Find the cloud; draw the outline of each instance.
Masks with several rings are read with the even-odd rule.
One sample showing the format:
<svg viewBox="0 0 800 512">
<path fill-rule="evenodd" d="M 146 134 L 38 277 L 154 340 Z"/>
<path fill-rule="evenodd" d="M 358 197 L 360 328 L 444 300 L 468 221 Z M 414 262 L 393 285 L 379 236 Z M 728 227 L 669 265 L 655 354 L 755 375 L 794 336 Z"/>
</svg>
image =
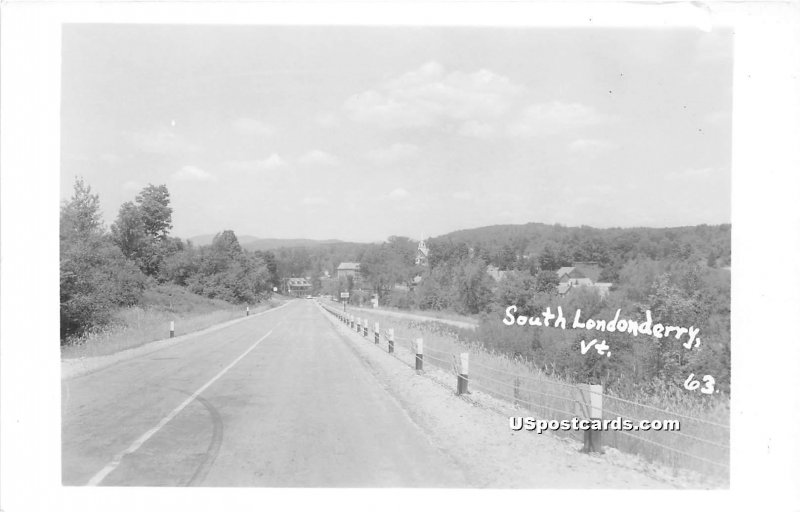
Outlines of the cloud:
<svg viewBox="0 0 800 512">
<path fill-rule="evenodd" d="M 473 199 L 472 198 L 473 196 L 471 192 L 467 191 L 457 191 L 452 193 L 452 197 L 456 199 L 465 200 Z"/>
<path fill-rule="evenodd" d="M 130 180 L 123 183 L 122 188 L 125 190 L 131 191 L 138 190 L 142 189 L 144 186 L 139 182 L 132 180 Z"/>
<path fill-rule="evenodd" d="M 608 119 L 593 108 L 579 103 L 566 103 L 558 101 L 546 102 L 548 103 L 533 104 L 524 109 L 521 116 L 507 128 L 509 135 L 521 137 L 531 137 L 554 134 L 572 129 L 596 125 L 607 121 Z"/>
<path fill-rule="evenodd" d="M 395 143 L 390 146 L 371 150 L 366 153 L 366 158 L 377 164 L 390 164 L 416 157 L 419 152 L 418 146 L 412 144 L 402 143 Z"/>
<path fill-rule="evenodd" d="M 458 129 L 458 133 L 465 136 L 479 138 L 488 138 L 494 136 L 498 130 L 492 125 L 487 123 L 471 120 L 464 123 L 462 123 Z"/>
<path fill-rule="evenodd" d="M 171 175 L 171 178 L 177 181 L 196 181 L 205 182 L 216 181 L 216 177 L 212 174 L 196 166 L 187 165 Z"/>
<path fill-rule="evenodd" d="M 698 179 L 704 179 L 709 177 L 716 173 L 718 170 L 711 167 L 705 167 L 701 168 L 689 168 L 677 171 L 674 171 L 666 174 L 666 179 L 672 181 L 676 181 Z"/>
<path fill-rule="evenodd" d="M 270 171 L 285 167 L 287 162 L 276 153 L 272 153 L 267 158 L 254 160 L 238 161 L 228 161 L 225 165 L 232 170 L 249 172 Z"/>
<path fill-rule="evenodd" d="M 615 148 L 617 146 L 609 141 L 594 139 L 579 139 L 572 141 L 569 145 L 569 149 L 574 152 L 581 153 L 598 153 Z"/>
<path fill-rule="evenodd" d="M 445 123 L 460 123 L 471 120 L 493 120 L 509 111 L 513 98 L 525 89 L 507 78 L 485 69 L 469 73 L 458 71 L 448 72 L 437 62 L 428 62 L 419 68 L 387 81 L 376 88 L 352 96 L 345 101 L 344 110 L 352 120 L 385 128 L 413 128 L 428 127 Z"/>
<path fill-rule="evenodd" d="M 192 153 L 198 151 L 200 147 L 190 142 L 183 136 L 177 133 L 171 128 L 162 127 L 154 130 L 145 132 L 129 133 L 127 137 L 130 143 L 134 145 L 138 150 L 145 153 L 160 154 Z"/>
<path fill-rule="evenodd" d="M 304 197 L 301 204 L 311 206 L 328 204 L 328 200 L 324 198 L 318 197 Z"/>
<path fill-rule="evenodd" d="M 275 128 L 271 125 L 265 122 L 249 118 L 238 118 L 233 121 L 232 125 L 235 131 L 241 134 L 246 135 L 260 137 L 269 137 L 275 133 Z"/>
<path fill-rule="evenodd" d="M 338 117 L 334 114 L 329 112 L 324 112 L 315 117 L 315 122 L 322 127 L 336 127 L 340 125 L 340 121 Z"/>
<path fill-rule="evenodd" d="M 405 198 L 409 195 L 408 191 L 402 188 L 397 188 L 393 190 L 388 194 L 388 198 L 395 200 L 400 200 Z"/>
<path fill-rule="evenodd" d="M 339 160 L 336 156 L 320 150 L 312 150 L 299 158 L 298 162 L 305 165 L 310 165 L 333 166 L 338 165 Z"/>
</svg>

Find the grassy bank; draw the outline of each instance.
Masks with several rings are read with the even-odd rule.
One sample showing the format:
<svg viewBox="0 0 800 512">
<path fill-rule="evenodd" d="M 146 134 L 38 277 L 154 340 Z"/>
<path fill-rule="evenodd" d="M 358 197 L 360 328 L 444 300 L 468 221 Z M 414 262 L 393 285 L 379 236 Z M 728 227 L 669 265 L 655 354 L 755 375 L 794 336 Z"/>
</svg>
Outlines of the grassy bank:
<svg viewBox="0 0 800 512">
<path fill-rule="evenodd" d="M 112 323 L 105 328 L 72 340 L 61 348 L 61 355 L 64 359 L 107 355 L 169 337 L 170 322 L 174 320 L 176 336 L 204 329 L 216 324 L 245 316 L 245 305 L 235 305 L 224 301 L 206 298 L 189 292 L 182 287 L 171 285 L 163 285 L 146 290 L 141 303 L 134 307 L 120 309 L 115 312 Z M 282 300 L 274 298 L 260 304 L 250 307 L 251 314 L 270 309 L 280 304 Z"/>
<path fill-rule="evenodd" d="M 382 335 L 393 327 L 397 346 L 403 349 L 410 364 L 414 338 L 423 338 L 425 366 L 433 365 L 452 373 L 454 386 L 458 354 L 469 351 L 470 373 L 470 388 L 508 402 L 519 409 L 516 413 L 549 420 L 566 420 L 583 415 L 580 405 L 583 401 L 580 384 L 549 375 L 528 361 L 490 350 L 470 333 L 433 321 L 425 322 L 382 315 L 379 311 L 359 311 L 357 316 L 368 319 L 371 328 L 375 321 L 380 322 Z M 690 470 L 715 482 L 727 482 L 729 458 L 729 405 L 727 399 L 720 399 L 710 408 L 684 394 L 682 400 L 667 392 L 651 396 L 603 396 L 603 419 L 620 417 L 636 422 L 640 420 L 679 420 L 680 432 L 654 431 L 608 431 L 602 433 L 602 445 L 638 455 L 647 460 L 665 466 L 675 472 Z M 575 431 L 558 432 L 583 442 L 583 433 Z"/>
</svg>

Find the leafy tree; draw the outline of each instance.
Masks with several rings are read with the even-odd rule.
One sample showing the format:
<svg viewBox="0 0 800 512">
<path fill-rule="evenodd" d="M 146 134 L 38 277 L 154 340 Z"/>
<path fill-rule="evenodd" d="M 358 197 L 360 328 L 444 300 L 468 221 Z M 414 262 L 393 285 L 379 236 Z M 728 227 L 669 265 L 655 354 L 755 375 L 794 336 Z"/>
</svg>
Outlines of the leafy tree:
<svg viewBox="0 0 800 512">
<path fill-rule="evenodd" d="M 136 203 L 139 209 L 144 227 L 144 232 L 151 238 L 157 241 L 165 239 L 172 227 L 171 217 L 172 213 L 172 209 L 170 206 L 170 195 L 165 185 L 156 186 L 149 183 L 136 197 Z"/>
<path fill-rule="evenodd" d="M 134 202 L 126 202 L 121 206 L 116 220 L 111 227 L 112 239 L 126 257 L 136 262 L 140 269 L 149 276 L 158 276 L 165 258 L 182 248 L 182 242 L 167 237 L 172 225 L 169 193 L 165 185 L 157 186 L 150 184 L 137 195 Z"/>
<path fill-rule="evenodd" d="M 559 282 L 559 278 L 557 272 L 546 270 L 542 270 L 535 276 L 535 289 L 537 293 L 551 294 L 556 293 Z"/>
<path fill-rule="evenodd" d="M 80 178 L 75 181 L 73 197 L 62 204 L 60 219 L 60 325 L 62 343 L 67 342 L 69 338 L 110 322 L 115 308 L 137 303 L 141 298 L 145 285 L 145 278 L 134 264 L 128 261 L 105 233 L 101 220 L 99 198 Z"/>
<path fill-rule="evenodd" d="M 461 313 L 474 314 L 487 310 L 488 305 L 492 302 L 493 298 L 491 287 L 491 279 L 486 272 L 486 266 L 479 261 L 466 261 L 459 265 L 456 269 L 454 277 L 454 284 L 457 300 L 456 306 Z"/>
</svg>

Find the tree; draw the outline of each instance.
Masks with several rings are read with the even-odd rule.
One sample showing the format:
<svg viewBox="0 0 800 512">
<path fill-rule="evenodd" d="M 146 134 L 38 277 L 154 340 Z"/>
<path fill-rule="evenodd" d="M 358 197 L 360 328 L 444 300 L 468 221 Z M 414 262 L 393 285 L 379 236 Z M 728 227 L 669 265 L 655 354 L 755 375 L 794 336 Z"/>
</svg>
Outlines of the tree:
<svg viewBox="0 0 800 512">
<path fill-rule="evenodd" d="M 453 283 L 457 298 L 457 308 L 463 313 L 472 314 L 476 314 L 487 310 L 488 305 L 492 302 L 493 296 L 491 290 L 491 279 L 486 272 L 486 267 L 479 261 L 465 261 L 458 265 L 456 269 Z"/>
<path fill-rule="evenodd" d="M 158 276 L 165 258 L 182 248 L 182 244 L 167 236 L 172 226 L 170 200 L 169 193 L 165 185 L 157 186 L 150 184 L 137 195 L 134 202 L 125 202 L 120 208 L 117 219 L 111 227 L 112 239 L 126 257 L 134 261 L 145 274 L 151 276 Z"/>
<path fill-rule="evenodd" d="M 144 257 L 145 247 L 148 243 L 145 230 L 144 222 L 139 206 L 129 201 L 122 204 L 119 211 L 117 219 L 111 226 L 112 239 L 122 252 L 127 258 L 140 263 Z"/>
<path fill-rule="evenodd" d="M 145 233 L 153 239 L 159 241 L 165 239 L 172 227 L 171 219 L 172 209 L 170 206 L 170 195 L 165 185 L 156 186 L 149 183 L 136 197 L 136 203 L 140 211 Z"/>
<path fill-rule="evenodd" d="M 61 207 L 60 234 L 62 241 L 66 238 L 84 237 L 94 234 L 100 234 L 102 230 L 102 215 L 100 211 L 99 196 L 91 193 L 91 187 L 85 184 L 81 177 L 76 177 L 73 189 L 73 197 Z"/>
<path fill-rule="evenodd" d="M 136 303 L 140 300 L 145 284 L 145 278 L 135 265 L 127 260 L 106 234 L 101 221 L 99 198 L 81 179 L 76 179 L 73 197 L 62 204 L 60 219 L 60 325 L 62 344 L 72 337 L 108 323 L 115 308 Z"/>
<path fill-rule="evenodd" d="M 543 270 L 538 272 L 535 279 L 535 286 L 536 292 L 541 293 L 551 294 L 556 292 L 559 284 L 559 278 L 556 272 L 547 270 Z"/>
</svg>

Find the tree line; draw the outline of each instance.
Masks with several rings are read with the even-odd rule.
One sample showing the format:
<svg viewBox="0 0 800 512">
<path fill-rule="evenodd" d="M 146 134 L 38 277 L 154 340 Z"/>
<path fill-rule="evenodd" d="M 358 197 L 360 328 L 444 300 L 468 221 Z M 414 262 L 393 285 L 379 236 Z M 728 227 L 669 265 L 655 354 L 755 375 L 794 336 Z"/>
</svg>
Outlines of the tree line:
<svg viewBox="0 0 800 512">
<path fill-rule="evenodd" d="M 169 192 L 165 185 L 147 185 L 133 199 L 122 204 L 116 219 L 108 229 L 103 225 L 99 198 L 83 180 L 78 177 L 74 184 L 72 197 L 62 203 L 60 214 L 60 294 L 61 340 L 63 344 L 70 339 L 108 324 L 117 308 L 140 304 L 145 288 L 164 283 L 171 283 L 182 286 L 197 294 L 234 303 L 255 303 L 269 296 L 279 281 L 276 256 L 268 251 L 251 252 L 242 249 L 233 231 L 228 230 L 217 234 L 209 246 L 197 247 L 169 234 L 172 228 L 172 211 Z"/>
</svg>

